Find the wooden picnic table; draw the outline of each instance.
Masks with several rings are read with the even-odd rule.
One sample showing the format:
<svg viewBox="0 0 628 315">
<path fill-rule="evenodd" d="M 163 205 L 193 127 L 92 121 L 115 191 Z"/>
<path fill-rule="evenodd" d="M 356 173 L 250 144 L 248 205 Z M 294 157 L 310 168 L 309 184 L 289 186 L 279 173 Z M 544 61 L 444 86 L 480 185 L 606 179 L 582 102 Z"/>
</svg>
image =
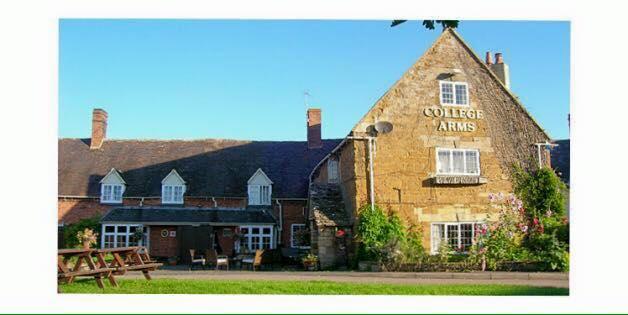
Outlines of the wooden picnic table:
<svg viewBox="0 0 628 315">
<path fill-rule="evenodd" d="M 92 253 L 95 251 L 91 249 L 60 249 L 58 252 L 58 279 L 72 283 L 75 278 L 81 276 L 93 276 L 95 279 L 97 284 L 100 288 L 104 288 L 102 278 L 108 278 L 110 282 L 113 286 L 118 286 L 112 273 L 116 269 L 105 266 L 97 266 L 92 259 Z M 72 267 L 68 264 L 73 257 L 77 257 L 76 263 Z"/>
<path fill-rule="evenodd" d="M 154 262 L 150 257 L 146 249 L 140 246 L 135 246 L 131 247 L 126 247 L 102 249 L 95 251 L 96 257 L 101 268 L 113 268 L 115 271 L 111 274 L 120 275 L 124 274 L 128 271 L 141 271 L 147 280 L 152 280 L 149 271 L 155 270 L 164 264 Z M 105 259 L 105 254 L 112 254 L 113 260 L 108 264 Z"/>
</svg>

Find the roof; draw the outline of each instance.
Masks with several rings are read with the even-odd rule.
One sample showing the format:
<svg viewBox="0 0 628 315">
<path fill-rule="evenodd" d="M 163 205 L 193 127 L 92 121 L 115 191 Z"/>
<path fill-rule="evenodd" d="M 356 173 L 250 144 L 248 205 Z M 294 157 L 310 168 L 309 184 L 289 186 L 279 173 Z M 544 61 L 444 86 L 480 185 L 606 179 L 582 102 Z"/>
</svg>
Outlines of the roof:
<svg viewBox="0 0 628 315">
<path fill-rule="evenodd" d="M 101 222 L 122 222 L 145 223 L 167 223 L 171 224 L 182 223 L 202 223 L 225 224 L 239 224 L 243 223 L 260 224 L 276 224 L 274 217 L 270 213 L 270 208 L 250 207 L 246 209 L 203 208 L 163 207 L 120 207 L 110 210 L 101 220 Z"/>
<path fill-rule="evenodd" d="M 570 139 L 566 139 L 562 140 L 556 140 L 552 142 L 559 145 L 554 147 L 551 150 L 551 164 L 554 169 L 563 182 L 569 185 L 570 179 Z"/>
<path fill-rule="evenodd" d="M 339 185 L 335 184 L 321 183 L 312 183 L 310 186 L 310 219 L 314 219 L 317 226 L 347 226 L 351 225 L 349 217 L 345 209 Z"/>
<path fill-rule="evenodd" d="M 193 140 L 105 140 L 101 148 L 97 150 L 90 150 L 89 139 L 59 139 L 58 194 L 62 196 L 89 196 L 96 197 L 100 195 L 100 180 L 113 168 L 119 171 L 127 185 L 124 196 L 136 197 L 161 196 L 161 182 L 174 168 L 187 183 L 186 196 L 197 196 L 243 197 L 247 195 L 247 181 L 260 167 L 273 182 L 273 198 L 307 198 L 308 175 L 315 165 L 339 143 L 339 139 L 323 140 L 323 147 L 319 149 L 308 149 L 306 141 L 246 141 L 215 139 Z"/>
</svg>

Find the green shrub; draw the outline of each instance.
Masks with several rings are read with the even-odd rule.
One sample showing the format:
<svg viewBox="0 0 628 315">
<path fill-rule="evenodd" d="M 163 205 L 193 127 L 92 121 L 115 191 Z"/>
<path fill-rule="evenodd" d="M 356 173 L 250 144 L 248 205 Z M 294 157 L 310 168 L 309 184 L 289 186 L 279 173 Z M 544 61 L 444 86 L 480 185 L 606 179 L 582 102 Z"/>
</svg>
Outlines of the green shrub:
<svg viewBox="0 0 628 315">
<path fill-rule="evenodd" d="M 566 213 L 566 206 L 565 196 L 566 186 L 555 173 L 552 169 L 545 167 L 535 171 L 529 172 L 518 166 L 515 166 L 513 174 L 514 193 L 522 199 L 527 213 L 529 214 L 530 218 L 539 217 L 550 211 L 558 216 L 564 216 Z"/>
<path fill-rule="evenodd" d="M 71 248 L 83 246 L 77 237 L 77 233 L 86 229 L 90 229 L 96 232 L 101 231 L 100 217 L 91 217 L 93 218 L 83 219 L 78 221 L 78 222 L 65 226 L 63 230 L 64 238 L 64 248 Z M 100 243 L 98 241 L 95 246 L 99 247 Z"/>
</svg>

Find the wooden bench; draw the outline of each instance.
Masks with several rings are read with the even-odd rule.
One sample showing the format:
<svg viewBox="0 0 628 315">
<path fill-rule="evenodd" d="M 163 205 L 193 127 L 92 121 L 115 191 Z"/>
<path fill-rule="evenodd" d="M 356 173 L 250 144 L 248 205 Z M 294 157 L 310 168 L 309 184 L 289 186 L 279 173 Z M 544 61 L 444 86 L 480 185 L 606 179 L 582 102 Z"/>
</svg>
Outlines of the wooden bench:
<svg viewBox="0 0 628 315">
<path fill-rule="evenodd" d="M 147 258 L 151 261 L 147 251 L 145 254 L 140 254 L 141 247 L 127 247 L 104 249 L 96 251 L 97 258 L 100 266 L 104 268 L 112 268 L 115 270 L 113 274 L 118 275 L 122 275 L 129 271 L 141 271 L 147 280 L 152 280 L 149 272 L 155 270 L 163 265 L 162 263 L 151 262 L 149 263 L 145 262 L 142 257 Z M 109 252 L 114 258 L 109 265 L 104 258 Z"/>
<path fill-rule="evenodd" d="M 68 283 L 72 283 L 76 277 L 94 277 L 97 284 L 100 288 L 104 288 L 102 278 L 108 278 L 112 286 L 118 286 L 112 274 L 115 268 L 97 266 L 92 259 L 93 249 L 60 249 L 58 252 L 58 281 L 64 281 Z M 69 261 L 74 257 L 78 258 L 76 262 L 73 266 L 69 266 Z"/>
</svg>

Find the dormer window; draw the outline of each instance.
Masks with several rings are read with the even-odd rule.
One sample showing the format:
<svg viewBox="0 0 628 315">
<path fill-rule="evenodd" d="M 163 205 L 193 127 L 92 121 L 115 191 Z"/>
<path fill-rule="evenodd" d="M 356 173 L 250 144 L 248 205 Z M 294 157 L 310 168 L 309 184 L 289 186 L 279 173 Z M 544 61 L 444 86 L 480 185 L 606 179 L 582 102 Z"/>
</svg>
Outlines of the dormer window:
<svg viewBox="0 0 628 315">
<path fill-rule="evenodd" d="M 468 85 L 466 82 L 440 81 L 440 101 L 441 105 L 454 106 L 469 106 L 468 95 Z"/>
<path fill-rule="evenodd" d="M 173 169 L 162 181 L 162 204 L 184 204 L 184 198 L 183 198 L 186 188 L 185 182 L 179 174 Z"/>
<path fill-rule="evenodd" d="M 119 172 L 116 169 L 112 168 L 107 175 L 105 175 L 101 181 L 101 194 L 100 203 L 122 203 L 122 196 L 123 196 L 126 184 Z"/>
<path fill-rule="evenodd" d="M 259 168 L 248 181 L 248 195 L 249 205 L 271 205 L 272 193 L 272 185 L 273 183 L 264 172 Z"/>
</svg>

